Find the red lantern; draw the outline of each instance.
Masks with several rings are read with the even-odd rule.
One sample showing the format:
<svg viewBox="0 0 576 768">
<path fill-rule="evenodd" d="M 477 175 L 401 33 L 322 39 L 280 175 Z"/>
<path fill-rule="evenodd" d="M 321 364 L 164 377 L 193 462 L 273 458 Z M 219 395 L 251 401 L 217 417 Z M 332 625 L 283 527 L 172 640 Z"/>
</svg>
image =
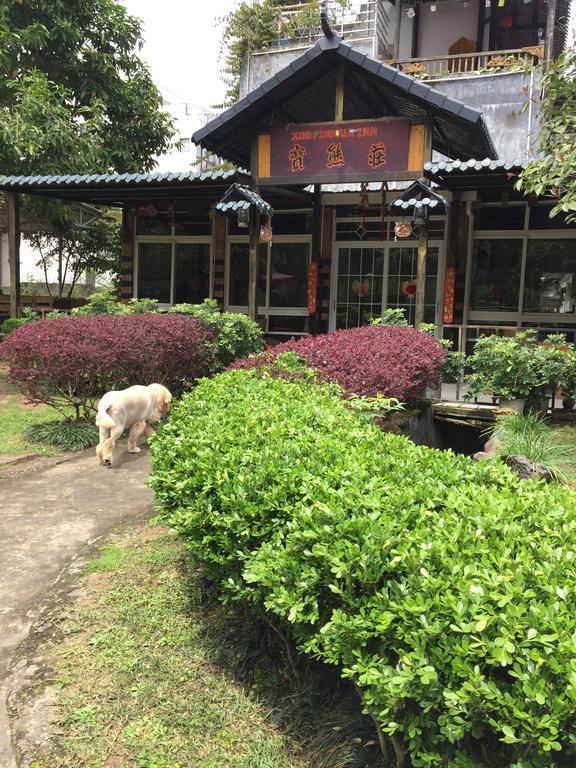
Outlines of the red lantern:
<svg viewBox="0 0 576 768">
<path fill-rule="evenodd" d="M 511 14 L 504 14 L 502 17 L 501 22 L 501 26 L 506 30 L 512 29 L 511 28 L 513 24 L 513 18 Z"/>
</svg>

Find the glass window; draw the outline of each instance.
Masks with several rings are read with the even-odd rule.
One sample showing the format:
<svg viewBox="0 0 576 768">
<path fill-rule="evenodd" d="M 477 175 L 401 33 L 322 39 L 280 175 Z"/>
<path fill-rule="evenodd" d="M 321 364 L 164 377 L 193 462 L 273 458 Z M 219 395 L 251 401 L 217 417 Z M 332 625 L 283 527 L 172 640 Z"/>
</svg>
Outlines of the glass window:
<svg viewBox="0 0 576 768">
<path fill-rule="evenodd" d="M 177 215 L 175 222 L 175 235 L 187 235 L 191 236 L 198 235 L 211 235 L 211 221 L 207 214 L 182 213 Z"/>
<path fill-rule="evenodd" d="M 175 303 L 200 303 L 209 296 L 210 278 L 210 245 L 206 243 L 177 243 L 176 248 L 174 298 Z"/>
<path fill-rule="evenodd" d="M 576 302 L 576 239 L 556 239 L 552 240 L 529 240 L 527 248 L 523 311 L 543 313 L 574 313 Z"/>
<path fill-rule="evenodd" d="M 285 243 L 273 242 L 271 250 L 270 279 L 270 307 L 307 307 L 308 266 L 309 260 L 309 243 Z"/>
<path fill-rule="evenodd" d="M 171 242 L 164 243 L 140 243 L 138 247 L 138 277 L 137 294 L 139 298 L 149 298 L 156 299 L 161 303 L 170 303 L 172 248 Z"/>
<path fill-rule="evenodd" d="M 156 216 L 151 218 L 143 217 L 136 217 L 136 234 L 141 235 L 171 236 L 172 232 L 172 223 L 164 216 Z"/>
<path fill-rule="evenodd" d="M 526 207 L 524 204 L 516 205 L 503 205 L 482 205 L 476 209 L 474 225 L 476 230 L 518 230 L 524 229 Z"/>
<path fill-rule="evenodd" d="M 474 242 L 473 270 L 471 289 L 470 305 L 472 310 L 488 310 L 518 312 L 522 250 L 522 240 L 490 240 L 478 240 Z"/>
<path fill-rule="evenodd" d="M 248 307 L 249 270 L 249 243 L 232 243 L 230 246 L 229 269 L 228 306 Z M 260 244 L 259 249 L 258 299 L 259 307 L 266 306 L 267 244 Z"/>
</svg>

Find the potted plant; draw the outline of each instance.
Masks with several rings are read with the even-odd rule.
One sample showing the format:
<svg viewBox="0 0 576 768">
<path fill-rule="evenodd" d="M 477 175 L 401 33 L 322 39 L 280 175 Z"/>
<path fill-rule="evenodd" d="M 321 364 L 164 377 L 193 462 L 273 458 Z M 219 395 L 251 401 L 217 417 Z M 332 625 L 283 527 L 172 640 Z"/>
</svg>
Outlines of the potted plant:
<svg viewBox="0 0 576 768">
<path fill-rule="evenodd" d="M 547 391 L 552 387 L 561 386 L 568 381 L 568 375 L 571 369 L 572 354 L 564 336 L 550 336 L 539 344 L 535 330 L 520 331 L 513 337 L 488 336 L 479 338 L 475 345 L 474 351 L 468 360 L 468 366 L 472 373 L 467 379 L 469 397 L 488 392 L 499 399 L 500 407 L 523 412 L 528 400 L 531 410 L 547 410 Z"/>
</svg>

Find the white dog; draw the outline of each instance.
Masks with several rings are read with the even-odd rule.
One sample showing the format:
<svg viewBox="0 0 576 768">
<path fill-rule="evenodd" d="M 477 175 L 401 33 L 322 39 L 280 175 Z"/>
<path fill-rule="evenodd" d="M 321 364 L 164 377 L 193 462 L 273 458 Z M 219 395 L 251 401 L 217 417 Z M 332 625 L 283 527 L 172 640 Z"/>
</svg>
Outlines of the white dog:
<svg viewBox="0 0 576 768">
<path fill-rule="evenodd" d="M 100 441 L 96 449 L 96 454 L 101 465 L 112 465 L 114 445 L 122 434 L 125 428 L 129 428 L 128 453 L 138 453 L 137 440 L 143 434 L 147 439 L 154 431 L 151 425 L 155 424 L 166 414 L 172 398 L 171 393 L 161 384 L 154 383 L 148 386 L 135 385 L 121 391 L 111 391 L 105 394 L 99 402 L 96 423 L 100 432 Z"/>
</svg>

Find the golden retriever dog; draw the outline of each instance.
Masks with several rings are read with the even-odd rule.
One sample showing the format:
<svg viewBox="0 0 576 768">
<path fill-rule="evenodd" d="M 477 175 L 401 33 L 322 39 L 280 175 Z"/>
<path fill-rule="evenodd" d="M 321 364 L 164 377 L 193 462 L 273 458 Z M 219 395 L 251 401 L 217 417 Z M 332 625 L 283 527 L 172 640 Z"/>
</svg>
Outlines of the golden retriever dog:
<svg viewBox="0 0 576 768">
<path fill-rule="evenodd" d="M 154 383 L 148 386 L 135 385 L 120 391 L 110 391 L 103 396 L 98 405 L 96 421 L 100 434 L 100 442 L 96 448 L 96 452 L 100 465 L 112 466 L 114 446 L 122 434 L 125 428 L 129 428 L 128 445 L 128 453 L 138 453 L 137 440 L 143 434 L 147 439 L 154 431 L 151 426 L 156 423 L 167 413 L 172 397 L 168 389 L 160 384 Z"/>
</svg>

